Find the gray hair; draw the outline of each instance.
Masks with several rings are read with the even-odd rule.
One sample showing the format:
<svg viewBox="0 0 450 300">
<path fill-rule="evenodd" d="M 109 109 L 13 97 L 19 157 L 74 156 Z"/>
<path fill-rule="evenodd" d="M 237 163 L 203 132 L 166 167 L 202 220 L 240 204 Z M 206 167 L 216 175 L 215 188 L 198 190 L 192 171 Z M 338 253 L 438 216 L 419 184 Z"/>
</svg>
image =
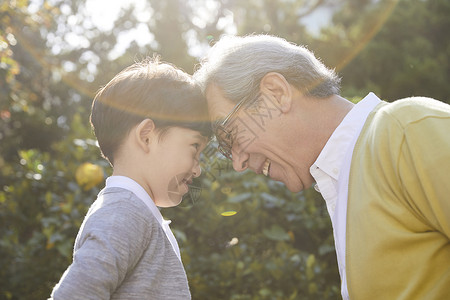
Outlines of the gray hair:
<svg viewBox="0 0 450 300">
<path fill-rule="evenodd" d="M 261 79 L 269 72 L 277 72 L 284 76 L 287 81 L 306 95 L 321 98 L 340 93 L 340 79 L 333 70 L 328 68 L 305 47 L 296 45 L 278 37 L 267 35 L 250 35 L 245 37 L 231 36 L 222 37 L 210 50 L 207 56 L 201 61 L 200 66 L 194 75 L 194 79 L 198 82 L 204 92 L 209 85 L 213 84 L 222 89 L 225 97 L 236 103 L 246 97 L 252 97 L 258 94 Z"/>
</svg>

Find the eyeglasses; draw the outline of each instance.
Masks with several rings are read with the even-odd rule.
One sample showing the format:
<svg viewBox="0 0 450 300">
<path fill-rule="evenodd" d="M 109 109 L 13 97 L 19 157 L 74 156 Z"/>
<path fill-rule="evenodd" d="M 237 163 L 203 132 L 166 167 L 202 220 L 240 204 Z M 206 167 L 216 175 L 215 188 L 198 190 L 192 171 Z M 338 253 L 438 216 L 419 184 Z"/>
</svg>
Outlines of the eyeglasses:
<svg viewBox="0 0 450 300">
<path fill-rule="evenodd" d="M 232 127 L 230 131 L 227 127 L 233 118 L 245 104 L 253 102 L 248 100 L 253 99 L 259 98 L 259 93 L 256 98 L 248 97 L 244 98 L 235 105 L 231 111 L 222 122 L 215 123 L 213 126 L 213 130 L 215 134 L 216 138 L 218 142 L 218 148 L 219 152 L 227 158 L 232 160 L 232 152 L 233 142 L 236 129 L 237 130 L 236 126 Z"/>
</svg>

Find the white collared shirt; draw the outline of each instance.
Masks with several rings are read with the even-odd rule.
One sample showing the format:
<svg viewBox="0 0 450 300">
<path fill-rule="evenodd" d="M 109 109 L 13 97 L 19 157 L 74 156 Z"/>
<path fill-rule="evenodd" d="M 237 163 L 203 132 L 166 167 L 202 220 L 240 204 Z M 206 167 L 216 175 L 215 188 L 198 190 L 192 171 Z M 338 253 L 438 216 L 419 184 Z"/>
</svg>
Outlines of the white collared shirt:
<svg viewBox="0 0 450 300">
<path fill-rule="evenodd" d="M 128 177 L 122 176 L 111 176 L 106 179 L 106 188 L 116 187 L 125 189 L 130 191 L 136 195 L 140 199 L 144 202 L 154 216 L 158 221 L 166 235 L 172 246 L 172 247 L 181 262 L 181 257 L 179 247 L 175 237 L 172 232 L 169 226 L 171 222 L 170 220 L 164 220 L 159 210 L 154 202 L 142 186 L 135 181 Z"/>
<path fill-rule="evenodd" d="M 341 293 L 344 300 L 349 299 L 347 287 L 345 269 L 346 223 L 347 205 L 349 174 L 353 150 L 364 124 L 369 114 L 381 101 L 375 94 L 369 93 L 367 96 L 353 107 L 333 133 L 314 164 L 311 166 L 310 171 L 316 182 L 315 189 L 321 193 L 325 201 L 332 222 L 337 258 L 341 280 Z"/>
</svg>

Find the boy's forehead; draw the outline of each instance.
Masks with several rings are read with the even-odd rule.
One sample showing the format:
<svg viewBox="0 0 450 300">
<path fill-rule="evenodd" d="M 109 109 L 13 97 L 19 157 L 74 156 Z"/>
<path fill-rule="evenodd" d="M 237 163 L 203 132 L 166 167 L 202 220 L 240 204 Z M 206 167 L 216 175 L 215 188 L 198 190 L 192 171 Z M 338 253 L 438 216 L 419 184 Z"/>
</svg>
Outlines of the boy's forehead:
<svg viewBox="0 0 450 300">
<path fill-rule="evenodd" d="M 189 139 L 195 139 L 199 141 L 200 142 L 206 141 L 209 139 L 200 133 L 202 132 L 196 131 L 198 130 L 188 128 L 180 127 L 175 127 L 173 128 L 178 128 L 178 130 L 182 129 L 182 131 L 178 133 L 182 134 L 180 135 Z"/>
</svg>

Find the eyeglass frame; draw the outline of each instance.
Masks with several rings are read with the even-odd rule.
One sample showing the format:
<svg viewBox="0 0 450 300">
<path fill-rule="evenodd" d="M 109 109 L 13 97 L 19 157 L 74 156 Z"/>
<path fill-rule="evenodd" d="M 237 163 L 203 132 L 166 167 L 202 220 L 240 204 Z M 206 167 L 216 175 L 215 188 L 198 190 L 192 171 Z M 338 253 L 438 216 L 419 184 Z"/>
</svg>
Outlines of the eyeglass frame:
<svg viewBox="0 0 450 300">
<path fill-rule="evenodd" d="M 218 122 L 214 123 L 213 128 L 214 135 L 215 135 L 218 142 L 218 148 L 219 152 L 227 158 L 232 160 L 232 154 L 231 152 L 233 144 L 232 136 L 232 132 L 227 130 L 226 128 L 228 121 L 237 114 L 243 105 L 250 101 L 249 99 L 255 100 L 260 97 L 261 93 L 258 93 L 255 98 L 250 97 L 246 97 L 238 102 L 229 113 L 222 122 Z M 230 145 L 221 138 L 217 132 L 220 130 L 227 135 L 231 137 L 229 139 L 230 141 Z"/>
</svg>

